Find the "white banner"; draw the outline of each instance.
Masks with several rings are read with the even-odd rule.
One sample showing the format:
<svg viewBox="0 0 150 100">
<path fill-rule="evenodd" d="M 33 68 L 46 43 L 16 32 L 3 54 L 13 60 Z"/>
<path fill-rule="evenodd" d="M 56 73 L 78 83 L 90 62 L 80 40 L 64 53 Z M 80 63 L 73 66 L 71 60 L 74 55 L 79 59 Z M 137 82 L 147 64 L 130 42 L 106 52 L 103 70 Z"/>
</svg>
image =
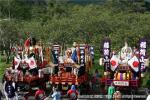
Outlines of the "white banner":
<svg viewBox="0 0 150 100">
<path fill-rule="evenodd" d="M 129 86 L 129 81 L 113 81 L 114 85 L 117 86 Z"/>
</svg>

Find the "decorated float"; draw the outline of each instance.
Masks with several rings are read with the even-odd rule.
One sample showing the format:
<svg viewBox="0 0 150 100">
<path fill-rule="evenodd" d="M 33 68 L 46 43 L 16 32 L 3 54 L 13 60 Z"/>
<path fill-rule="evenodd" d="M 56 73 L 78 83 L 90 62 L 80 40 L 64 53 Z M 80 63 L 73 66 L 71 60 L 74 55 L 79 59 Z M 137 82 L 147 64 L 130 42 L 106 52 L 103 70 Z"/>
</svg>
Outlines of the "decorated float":
<svg viewBox="0 0 150 100">
<path fill-rule="evenodd" d="M 111 53 L 111 47 L 110 40 L 105 40 L 103 44 L 103 58 L 100 58 L 100 62 L 99 60 L 100 65 L 104 66 L 104 77 L 103 77 L 100 79 L 101 85 L 108 86 L 112 83 L 114 84 L 114 86 L 126 89 L 133 88 L 131 89 L 136 89 L 141 86 L 142 80 L 143 76 L 144 78 L 144 73 L 146 69 L 149 65 L 149 61 L 147 57 L 147 53 L 146 51 L 147 47 L 147 43 L 145 40 L 141 40 L 139 43 L 139 47 L 137 48 L 132 48 L 128 46 L 127 42 L 125 42 L 125 46 L 118 52 L 112 51 Z"/>
<path fill-rule="evenodd" d="M 12 77 L 13 75 L 13 81 L 15 81 L 17 87 L 17 91 L 20 92 L 28 92 L 27 96 L 31 95 L 36 91 L 32 90 L 36 87 L 41 86 L 46 89 L 46 83 L 50 83 L 51 86 L 59 86 L 62 90 L 66 91 L 71 88 L 69 87 L 74 84 L 78 87 L 82 85 L 83 84 L 88 82 L 88 74 L 92 66 L 94 59 L 94 48 L 91 46 L 87 44 L 78 44 L 74 41 L 73 47 L 69 48 L 65 51 L 66 50 L 62 50 L 62 46 L 56 43 L 50 46 L 44 46 L 42 42 L 41 41 L 37 42 L 36 41 L 34 37 L 33 39 L 30 35 L 25 41 L 23 45 L 17 45 L 13 47 L 12 51 L 14 55 L 14 58 L 12 62 L 12 66 L 11 67 L 6 69 L 4 76 L 4 81 L 6 80 L 7 82 L 7 77 L 11 75 Z"/>
<path fill-rule="evenodd" d="M 30 38 L 26 39 L 23 46 L 19 45 L 17 45 L 12 49 L 14 53 L 14 57 L 12 62 L 12 66 L 11 67 L 6 69 L 4 76 L 4 81 L 6 80 L 7 82 L 7 78 L 9 75 L 13 76 L 13 81 L 15 81 L 17 88 L 18 92 L 22 91 L 26 91 L 31 92 L 34 87 L 43 86 L 43 88 L 46 88 L 46 82 L 50 81 L 49 80 L 50 71 L 50 67 L 55 66 L 55 64 L 51 63 L 50 60 L 50 47 L 45 47 L 43 46 L 41 41 L 40 41 L 37 43 L 35 39 L 36 38 L 28 37 Z"/>
<path fill-rule="evenodd" d="M 77 44 L 75 41 L 73 44 L 73 47 L 69 48 L 65 51 L 64 55 L 62 55 L 61 50 L 62 50 L 60 45 L 53 45 L 52 48 L 53 55 L 54 61 L 53 63 L 58 64 L 58 66 L 55 66 L 54 72 L 55 73 L 50 76 L 49 80 L 51 84 L 52 85 L 57 86 L 65 93 L 69 88 L 70 90 L 70 86 L 74 84 L 75 85 L 78 87 L 82 85 L 83 84 L 88 82 L 88 75 L 89 71 L 92 66 L 92 62 L 94 57 L 94 51 L 93 47 L 87 44 Z"/>
</svg>

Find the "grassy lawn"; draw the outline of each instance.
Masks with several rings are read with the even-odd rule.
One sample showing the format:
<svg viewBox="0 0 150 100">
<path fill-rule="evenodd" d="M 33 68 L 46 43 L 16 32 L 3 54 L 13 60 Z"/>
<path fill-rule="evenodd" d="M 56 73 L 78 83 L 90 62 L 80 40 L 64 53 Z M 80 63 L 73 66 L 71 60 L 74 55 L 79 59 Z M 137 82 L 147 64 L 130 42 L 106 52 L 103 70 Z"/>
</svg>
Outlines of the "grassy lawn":
<svg viewBox="0 0 150 100">
<path fill-rule="evenodd" d="M 4 57 L 0 55 L 0 82 L 2 79 L 2 77 L 4 73 L 6 68 L 10 66 L 10 64 L 6 64 L 6 63 L 3 59 Z"/>
</svg>

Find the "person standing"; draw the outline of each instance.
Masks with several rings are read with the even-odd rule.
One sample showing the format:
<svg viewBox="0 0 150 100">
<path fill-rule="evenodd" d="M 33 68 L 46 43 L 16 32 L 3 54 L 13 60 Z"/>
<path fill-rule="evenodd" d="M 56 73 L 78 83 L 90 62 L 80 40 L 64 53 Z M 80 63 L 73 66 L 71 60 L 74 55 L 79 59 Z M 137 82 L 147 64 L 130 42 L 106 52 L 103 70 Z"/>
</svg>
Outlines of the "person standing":
<svg viewBox="0 0 150 100">
<path fill-rule="evenodd" d="M 12 76 L 7 76 L 7 79 L 4 83 L 4 93 L 6 97 L 7 100 L 18 100 L 16 91 L 15 86 L 15 84 L 12 79 L 13 79 Z"/>
<path fill-rule="evenodd" d="M 54 99 L 52 100 L 61 100 L 61 94 L 58 90 L 57 88 L 53 87 L 53 94 L 50 96 Z"/>
<path fill-rule="evenodd" d="M 115 91 L 115 86 L 114 88 L 113 84 L 112 82 L 108 89 L 108 100 L 113 100 L 113 95 Z"/>
<path fill-rule="evenodd" d="M 120 93 L 118 86 L 116 90 L 116 91 L 113 95 L 114 100 L 121 100 L 121 91 Z"/>
<path fill-rule="evenodd" d="M 42 87 L 43 86 L 39 86 L 39 89 L 36 91 L 35 96 L 35 100 L 44 100 L 46 97 L 45 92 Z"/>
<path fill-rule="evenodd" d="M 69 96 L 69 100 L 77 100 L 78 94 L 77 89 L 76 91 L 75 85 L 72 85 L 70 90 L 68 90 L 67 95 Z"/>
</svg>

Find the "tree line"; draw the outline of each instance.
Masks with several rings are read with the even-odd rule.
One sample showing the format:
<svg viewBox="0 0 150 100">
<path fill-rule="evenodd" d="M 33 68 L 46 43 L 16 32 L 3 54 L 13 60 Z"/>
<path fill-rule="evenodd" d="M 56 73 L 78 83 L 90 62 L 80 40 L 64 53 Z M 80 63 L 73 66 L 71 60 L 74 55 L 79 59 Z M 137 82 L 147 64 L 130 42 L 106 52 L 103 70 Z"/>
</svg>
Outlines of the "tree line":
<svg viewBox="0 0 150 100">
<path fill-rule="evenodd" d="M 44 43 L 50 42 L 52 43 L 57 42 L 62 45 L 67 44 L 71 45 L 74 41 L 81 43 L 90 43 L 95 47 L 97 51 L 101 51 L 101 45 L 104 38 L 110 38 L 112 45 L 113 50 L 119 49 L 123 46 L 125 39 L 129 44 L 131 46 L 138 45 L 139 38 L 146 38 L 150 44 L 149 37 L 150 39 L 150 14 L 149 10 L 150 10 L 149 2 L 141 0 L 105 0 L 105 2 L 98 3 L 93 2 L 87 3 L 77 3 L 70 0 L 2 0 L 0 3 L 0 19 L 4 19 L 8 18 L 8 20 L 0 20 L 0 37 L 1 37 L 0 41 L 1 49 L 5 43 L 6 48 L 9 48 L 10 43 L 23 43 L 22 41 L 27 37 L 25 33 L 30 32 L 32 36 L 36 37 L 39 41 L 41 39 Z"/>
</svg>

